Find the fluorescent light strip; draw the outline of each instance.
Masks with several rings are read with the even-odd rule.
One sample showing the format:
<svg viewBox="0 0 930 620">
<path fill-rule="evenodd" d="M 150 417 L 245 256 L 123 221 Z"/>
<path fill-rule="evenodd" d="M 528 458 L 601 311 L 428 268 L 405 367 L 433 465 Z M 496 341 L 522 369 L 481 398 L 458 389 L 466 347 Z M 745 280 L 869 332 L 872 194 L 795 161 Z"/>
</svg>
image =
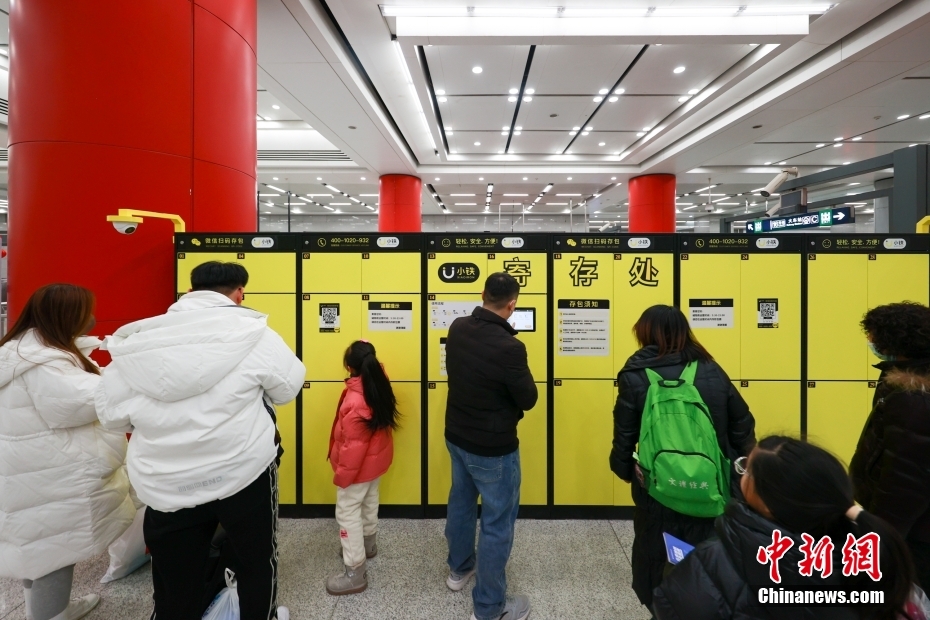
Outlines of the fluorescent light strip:
<svg viewBox="0 0 930 620">
<path fill-rule="evenodd" d="M 761 16 L 804 15 L 821 14 L 830 10 L 831 4 L 807 5 L 739 6 L 653 7 L 629 8 L 601 8 L 547 7 L 471 6 L 381 6 L 382 15 L 386 17 L 510 17 L 533 18 L 590 18 L 655 17 L 714 17 L 748 15 Z"/>
<path fill-rule="evenodd" d="M 449 194 L 450 196 L 455 197 L 472 197 L 476 195 L 473 193 L 464 193 L 460 194 L 454 193 L 453 194 Z"/>
<path fill-rule="evenodd" d="M 282 195 L 278 193 L 277 193 L 260 193 L 257 195 L 261 197 L 264 196 L 271 196 L 278 197 Z"/>
<path fill-rule="evenodd" d="M 435 151 L 436 145 L 428 120 L 420 103 L 419 97 L 400 44 L 398 40 L 394 40 L 395 49 L 403 69 L 403 73 L 406 80 L 416 107 L 422 121 L 427 134 Z"/>
<path fill-rule="evenodd" d="M 286 190 L 273 186 L 266 184 L 264 185 L 269 188 L 275 190 L 282 193 L 286 193 Z"/>
</svg>

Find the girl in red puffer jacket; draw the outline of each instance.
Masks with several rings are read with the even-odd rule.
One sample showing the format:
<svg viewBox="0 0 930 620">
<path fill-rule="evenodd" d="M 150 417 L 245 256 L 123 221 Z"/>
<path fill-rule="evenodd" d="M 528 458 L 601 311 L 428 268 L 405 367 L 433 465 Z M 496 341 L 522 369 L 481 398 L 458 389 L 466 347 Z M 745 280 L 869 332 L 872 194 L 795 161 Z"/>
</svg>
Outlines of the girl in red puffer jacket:
<svg viewBox="0 0 930 620">
<path fill-rule="evenodd" d="M 366 340 L 352 342 L 345 352 L 344 365 L 350 376 L 339 402 L 330 440 L 329 459 L 335 472 L 334 483 L 337 487 L 336 518 L 339 525 L 345 569 L 327 579 L 326 590 L 333 595 L 343 595 L 361 592 L 367 588 L 366 559 L 377 555 L 376 541 L 380 478 L 390 467 L 393 456 L 393 431 L 398 425 L 397 401 L 388 378 L 376 357 L 375 348 Z"/>
</svg>

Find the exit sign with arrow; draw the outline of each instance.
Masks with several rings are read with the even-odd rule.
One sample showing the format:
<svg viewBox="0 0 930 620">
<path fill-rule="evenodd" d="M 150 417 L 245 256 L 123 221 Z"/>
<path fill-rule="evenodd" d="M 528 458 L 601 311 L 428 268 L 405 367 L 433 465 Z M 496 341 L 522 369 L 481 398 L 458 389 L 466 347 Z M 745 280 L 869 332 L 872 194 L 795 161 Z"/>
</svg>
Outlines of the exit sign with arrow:
<svg viewBox="0 0 930 620">
<path fill-rule="evenodd" d="M 754 233 L 764 233 L 803 228 L 822 227 L 855 222 L 855 213 L 853 207 L 841 207 L 832 209 L 826 209 L 811 213 L 804 213 L 778 218 L 754 220 L 747 223 L 747 232 Z"/>
</svg>

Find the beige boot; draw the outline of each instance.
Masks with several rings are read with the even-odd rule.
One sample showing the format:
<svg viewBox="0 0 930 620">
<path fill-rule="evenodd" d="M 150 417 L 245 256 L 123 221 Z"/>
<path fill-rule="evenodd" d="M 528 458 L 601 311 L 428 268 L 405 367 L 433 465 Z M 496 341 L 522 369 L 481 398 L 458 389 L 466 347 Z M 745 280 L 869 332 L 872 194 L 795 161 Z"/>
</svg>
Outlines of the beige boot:
<svg viewBox="0 0 930 620">
<path fill-rule="evenodd" d="M 326 585 L 326 589 L 329 594 L 337 596 L 359 593 L 367 589 L 368 584 L 367 579 L 367 562 L 363 561 L 360 565 L 353 567 L 345 566 L 344 570 L 328 578 Z"/>
<path fill-rule="evenodd" d="M 364 536 L 364 545 L 366 553 L 366 557 L 369 559 L 376 557 L 378 553 L 377 542 L 377 534 L 373 534 L 369 536 Z"/>
</svg>

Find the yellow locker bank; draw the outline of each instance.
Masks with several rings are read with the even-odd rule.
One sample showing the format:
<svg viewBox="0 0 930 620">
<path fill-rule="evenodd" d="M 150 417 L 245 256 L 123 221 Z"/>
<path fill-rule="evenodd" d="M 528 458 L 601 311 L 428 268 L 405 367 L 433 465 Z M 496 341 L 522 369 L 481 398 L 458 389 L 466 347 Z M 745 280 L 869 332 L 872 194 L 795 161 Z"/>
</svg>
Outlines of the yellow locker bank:
<svg viewBox="0 0 930 620">
<path fill-rule="evenodd" d="M 553 365 L 553 498 L 555 514 L 573 515 L 573 507 L 632 506 L 628 484 L 616 478 L 608 464 L 613 428 L 612 412 L 616 398 L 616 375 L 627 359 L 638 348 L 632 334 L 632 327 L 643 311 L 652 305 L 673 303 L 675 286 L 674 236 L 571 235 L 553 237 L 553 277 L 551 307 L 554 317 L 552 357 Z"/>
<path fill-rule="evenodd" d="M 481 305 L 481 294 L 486 277 L 495 272 L 507 272 L 515 277 L 522 288 L 512 323 L 519 332 L 517 337 L 526 344 L 530 367 L 539 392 L 538 405 L 526 413 L 518 427 L 522 473 L 521 506 L 546 506 L 548 493 L 548 359 L 549 355 L 548 250 L 549 235 L 484 233 L 465 235 L 440 235 L 427 237 L 426 260 L 427 323 L 424 337 L 428 360 L 427 371 L 427 494 L 428 514 L 443 514 L 451 483 L 451 464 L 444 438 L 445 410 L 448 392 L 444 361 L 446 337 L 450 323 L 459 317 L 470 315 L 473 308 Z"/>
<path fill-rule="evenodd" d="M 867 310 L 880 305 L 903 301 L 912 301 L 927 304 L 930 296 L 930 236 L 924 235 L 805 235 L 805 258 L 807 274 L 807 438 L 830 450 L 846 463 L 851 459 L 869 411 L 879 372 L 872 366 L 879 361 L 869 351 L 866 338 L 860 327 L 860 321 Z"/>
</svg>

